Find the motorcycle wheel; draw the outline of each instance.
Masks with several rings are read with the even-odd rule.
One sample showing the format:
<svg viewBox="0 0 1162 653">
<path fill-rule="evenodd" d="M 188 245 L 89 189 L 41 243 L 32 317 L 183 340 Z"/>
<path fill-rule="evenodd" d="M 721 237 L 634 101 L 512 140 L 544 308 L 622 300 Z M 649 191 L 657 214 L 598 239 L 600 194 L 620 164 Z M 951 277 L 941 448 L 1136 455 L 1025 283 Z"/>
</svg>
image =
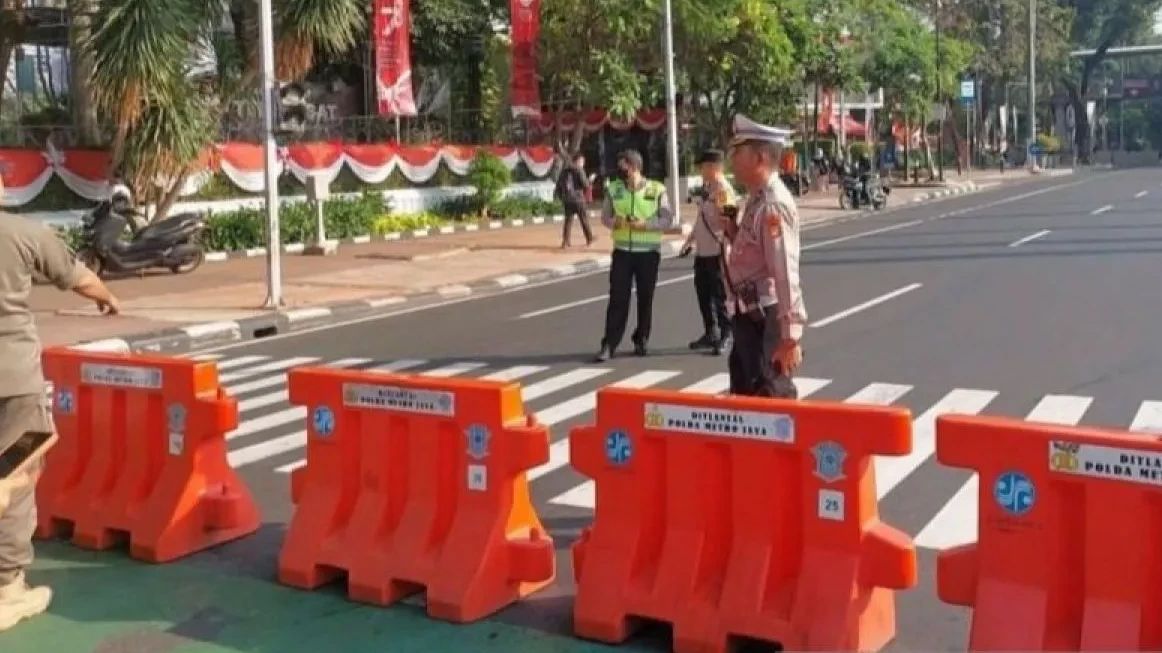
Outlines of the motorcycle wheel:
<svg viewBox="0 0 1162 653">
<path fill-rule="evenodd" d="M 188 274 L 193 272 L 205 262 L 205 254 L 203 250 L 198 249 L 196 254 L 193 258 L 179 264 L 170 267 L 171 272 L 175 274 Z"/>
<path fill-rule="evenodd" d="M 100 277 L 103 270 L 102 262 L 100 258 L 94 251 L 87 249 L 81 249 L 76 255 L 78 261 L 84 265 L 97 276 Z"/>
<path fill-rule="evenodd" d="M 841 210 L 850 210 L 852 207 L 852 205 L 849 194 L 845 192 L 841 192 L 839 198 L 839 202 Z"/>
<path fill-rule="evenodd" d="M 886 200 L 880 200 L 873 203 L 873 208 L 878 211 L 883 209 L 886 205 Z"/>
</svg>

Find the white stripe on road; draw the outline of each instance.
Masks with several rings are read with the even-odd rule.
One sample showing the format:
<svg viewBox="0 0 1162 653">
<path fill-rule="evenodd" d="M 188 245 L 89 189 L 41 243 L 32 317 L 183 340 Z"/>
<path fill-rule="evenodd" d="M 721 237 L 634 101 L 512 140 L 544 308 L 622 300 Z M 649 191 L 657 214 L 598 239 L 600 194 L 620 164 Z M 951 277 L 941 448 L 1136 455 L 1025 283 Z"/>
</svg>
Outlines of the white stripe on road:
<svg viewBox="0 0 1162 653">
<path fill-rule="evenodd" d="M 219 382 L 228 386 L 234 381 L 255 376 L 266 373 L 280 372 L 290 368 L 315 362 L 319 359 L 315 357 L 296 357 L 292 358 L 280 360 L 220 376 Z"/>
<path fill-rule="evenodd" d="M 551 426 L 594 410 L 596 406 L 596 392 L 589 392 L 580 396 L 555 405 L 536 413 L 537 422 L 547 426 Z M 547 462 L 528 471 L 527 478 L 532 481 L 567 464 L 569 455 L 569 437 L 566 435 L 551 445 Z M 678 375 L 680 372 L 664 370 L 649 370 L 612 384 L 613 387 L 639 389 L 651 387 Z"/>
<path fill-rule="evenodd" d="M 871 383 L 847 399 L 844 403 L 873 405 L 884 406 L 891 405 L 912 389 L 913 386 L 884 383 Z"/>
<path fill-rule="evenodd" d="M 931 456 L 935 450 L 935 423 L 937 416 L 947 413 L 976 414 L 983 410 L 998 394 L 993 391 L 957 388 L 944 397 L 913 421 L 913 445 L 911 453 L 903 456 L 878 456 L 874 459 L 878 498 L 882 500 L 885 496 Z"/>
<path fill-rule="evenodd" d="M 259 355 L 249 355 L 223 360 L 217 363 L 217 367 L 220 372 L 238 367 L 261 362 L 268 360 L 269 356 Z"/>
<path fill-rule="evenodd" d="M 720 394 L 728 390 L 730 385 L 729 374 L 725 373 L 718 373 L 701 380 L 682 389 L 681 392 L 704 394 Z"/>
<path fill-rule="evenodd" d="M 1130 426 L 1130 430 L 1140 432 L 1162 434 L 1162 402 L 1156 401 L 1144 401 L 1140 406 Z"/>
<path fill-rule="evenodd" d="M 299 405 L 242 422 L 236 430 L 227 435 L 228 440 L 241 437 L 286 425 L 298 421 L 305 421 L 307 414 L 307 408 Z"/>
<path fill-rule="evenodd" d="M 474 370 L 485 367 L 486 363 L 476 362 L 460 362 L 429 370 L 420 374 L 424 376 L 439 378 L 447 378 L 461 375 Z"/>
<path fill-rule="evenodd" d="M 810 243 L 801 247 L 802 252 L 817 248 L 879 234 L 897 230 L 921 224 L 925 221 L 919 219 L 907 222 L 867 231 L 827 240 Z"/>
<path fill-rule="evenodd" d="M 1139 191 L 1135 196 L 1135 198 L 1139 199 L 1144 197 L 1148 195 L 1150 191 Z"/>
<path fill-rule="evenodd" d="M 520 315 L 517 319 L 526 319 L 533 318 L 601 301 L 606 301 L 609 297 L 608 293 L 598 296 L 594 296 L 580 300 L 554 306 Z M 693 278 L 694 274 L 686 274 L 663 281 L 657 282 L 656 287 L 662 287 L 687 281 Z"/>
<path fill-rule="evenodd" d="M 595 483 L 591 478 L 548 500 L 548 503 L 592 510 L 595 505 Z M 795 378 L 795 383 L 799 391 L 800 398 L 808 397 L 832 382 L 828 379 L 804 378 Z M 729 386 L 729 377 L 725 374 L 716 374 L 685 388 L 682 392 L 700 392 L 696 388 L 712 388 L 724 385 L 724 389 Z M 559 448 L 565 450 L 563 455 L 568 456 L 568 436 L 552 445 L 550 462 L 552 462 L 553 448 Z M 532 474 L 538 470 L 533 470 L 529 475 L 529 481 L 543 474 Z"/>
<path fill-rule="evenodd" d="M 1100 215 L 1113 210 L 1114 206 L 1112 205 L 1106 205 L 1102 207 L 1095 210 L 1091 212 L 1091 215 Z"/>
<path fill-rule="evenodd" d="M 372 367 L 370 371 L 387 372 L 396 372 L 421 367 L 429 362 L 425 359 L 401 359 Z"/>
<path fill-rule="evenodd" d="M 1052 232 L 1049 230 L 1043 230 L 1012 242 L 1007 246 L 1013 248 L 1045 236 Z"/>
<path fill-rule="evenodd" d="M 482 380 L 506 381 L 515 381 L 544 371 L 550 368 L 546 366 L 524 365 L 520 365 L 497 371 L 481 377 Z"/>
<path fill-rule="evenodd" d="M 828 325 L 860 312 L 878 305 L 922 287 L 922 283 L 913 283 L 862 303 L 830 316 L 819 320 L 809 325 L 814 328 L 820 328 Z"/>
<path fill-rule="evenodd" d="M 922 529 L 915 539 L 916 546 L 931 549 L 942 549 L 976 541 L 978 533 L 979 496 L 980 492 L 979 475 L 975 473 L 969 479 Z M 1092 402 L 1092 398 L 1067 395 L 1046 395 L 1026 417 L 1026 421 L 1063 425 L 1075 425 L 1080 421 Z"/>
<path fill-rule="evenodd" d="M 289 401 L 289 391 L 285 386 L 287 377 L 284 373 L 277 375 L 231 388 L 231 392 L 236 395 L 240 395 L 247 391 L 255 388 L 260 384 L 273 385 L 284 384 L 283 389 L 275 392 L 260 395 L 238 402 L 239 413 L 246 413 L 256 409 Z M 362 358 L 346 358 L 327 363 L 324 366 L 333 368 L 342 369 L 354 367 L 370 362 L 370 359 Z"/>
</svg>

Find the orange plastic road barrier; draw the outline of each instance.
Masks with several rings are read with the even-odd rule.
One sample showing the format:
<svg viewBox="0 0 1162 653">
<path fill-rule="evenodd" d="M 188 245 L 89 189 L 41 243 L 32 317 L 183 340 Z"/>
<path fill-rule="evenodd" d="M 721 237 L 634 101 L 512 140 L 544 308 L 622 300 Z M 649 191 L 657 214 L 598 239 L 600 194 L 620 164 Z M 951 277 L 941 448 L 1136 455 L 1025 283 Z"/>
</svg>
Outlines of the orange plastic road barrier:
<svg viewBox="0 0 1162 653">
<path fill-rule="evenodd" d="M 523 415 L 520 387 L 515 383 L 441 379 L 330 369 L 295 369 L 289 375 L 290 401 L 309 408 L 307 465 L 293 473 L 292 492 L 296 507 L 278 563 L 282 583 L 311 590 L 346 572 L 350 598 L 385 606 L 426 588 L 427 614 L 447 621 L 466 622 L 482 618 L 550 584 L 555 576 L 554 550 L 530 500 L 525 470 L 548 460 L 548 430 Z"/>
<path fill-rule="evenodd" d="M 1141 434 L 1039 424 L 1007 419 L 948 416 L 937 419 L 937 457 L 945 465 L 973 469 L 980 475 L 978 542 L 942 551 L 938 556 L 937 585 L 940 598 L 947 603 L 973 607 L 969 651 L 1162 651 L 1162 440 Z"/>
<path fill-rule="evenodd" d="M 108 549 L 128 537 L 132 557 L 151 562 L 166 562 L 255 532 L 261 521 L 249 491 L 227 463 L 225 434 L 237 426 L 237 402 L 220 389 L 215 363 L 167 357 L 94 353 L 65 349 L 50 349 L 43 353 L 44 373 L 53 384 L 53 418 L 61 440 L 49 454 L 37 489 L 38 537 L 53 537 L 71 530 L 74 544 L 89 549 Z"/>
<path fill-rule="evenodd" d="M 740 397 L 720 397 L 608 388 L 598 391 L 596 425 L 571 431 L 571 464 L 596 482 L 596 519 L 572 548 L 578 588 L 573 618 L 577 635 L 615 644 L 629 637 L 632 617 L 664 621 L 673 625 L 674 650 L 681 653 L 726 651 L 733 639 L 779 642 L 785 650 L 878 650 L 895 637 L 894 589 L 910 588 L 916 584 L 916 553 L 909 537 L 879 521 L 872 454 L 901 455 L 911 450 L 911 417 L 906 409 Z"/>
</svg>

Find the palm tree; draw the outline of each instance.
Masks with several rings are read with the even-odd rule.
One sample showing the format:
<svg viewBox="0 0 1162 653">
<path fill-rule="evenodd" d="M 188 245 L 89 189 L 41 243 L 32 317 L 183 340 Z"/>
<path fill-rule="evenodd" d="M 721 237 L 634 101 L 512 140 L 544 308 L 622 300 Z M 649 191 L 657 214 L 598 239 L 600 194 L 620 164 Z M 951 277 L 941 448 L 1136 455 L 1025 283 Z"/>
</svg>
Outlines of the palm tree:
<svg viewBox="0 0 1162 653">
<path fill-rule="evenodd" d="M 116 129 L 111 149 L 112 169 L 121 171 L 143 201 L 161 200 L 158 215 L 175 199 L 181 186 L 215 136 L 220 111 L 234 94 L 256 93 L 257 69 L 253 44 L 258 42 L 253 0 L 102 0 L 97 7 L 91 35 L 80 45 L 92 64 L 91 86 L 96 107 Z M 365 0 L 276 0 L 277 67 L 281 80 L 298 80 L 311 69 L 317 51 L 344 53 L 356 45 L 368 25 Z M 208 100 L 189 68 L 196 53 L 214 40 L 228 15 L 243 23 L 234 30 L 246 62 L 244 72 L 229 84 L 220 84 L 215 90 L 218 102 Z M 165 180 L 165 189 L 158 189 L 154 181 Z M 231 77 L 219 74 L 218 79 L 224 82 Z"/>
</svg>

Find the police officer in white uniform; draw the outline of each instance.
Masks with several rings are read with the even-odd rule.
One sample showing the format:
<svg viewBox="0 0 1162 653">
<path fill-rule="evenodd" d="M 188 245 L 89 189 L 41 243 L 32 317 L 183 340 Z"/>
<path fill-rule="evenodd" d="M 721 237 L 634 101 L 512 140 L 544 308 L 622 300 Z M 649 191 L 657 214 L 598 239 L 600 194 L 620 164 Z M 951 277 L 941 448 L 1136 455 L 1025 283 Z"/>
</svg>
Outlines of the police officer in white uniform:
<svg viewBox="0 0 1162 653">
<path fill-rule="evenodd" d="M 734 344 L 729 357 L 730 394 L 790 398 L 797 398 L 798 393 L 791 377 L 802 362 L 801 341 L 807 318 L 800 282 L 799 267 L 800 244 L 799 217 L 793 196 L 780 180 L 778 168 L 782 150 L 789 140 L 790 131 L 759 124 L 739 114 L 734 121 L 730 157 L 735 178 L 747 188 L 747 198 L 739 216 L 733 219 L 728 216 L 723 219 L 724 232 L 729 243 L 726 268 L 727 306 L 732 318 Z"/>
</svg>

